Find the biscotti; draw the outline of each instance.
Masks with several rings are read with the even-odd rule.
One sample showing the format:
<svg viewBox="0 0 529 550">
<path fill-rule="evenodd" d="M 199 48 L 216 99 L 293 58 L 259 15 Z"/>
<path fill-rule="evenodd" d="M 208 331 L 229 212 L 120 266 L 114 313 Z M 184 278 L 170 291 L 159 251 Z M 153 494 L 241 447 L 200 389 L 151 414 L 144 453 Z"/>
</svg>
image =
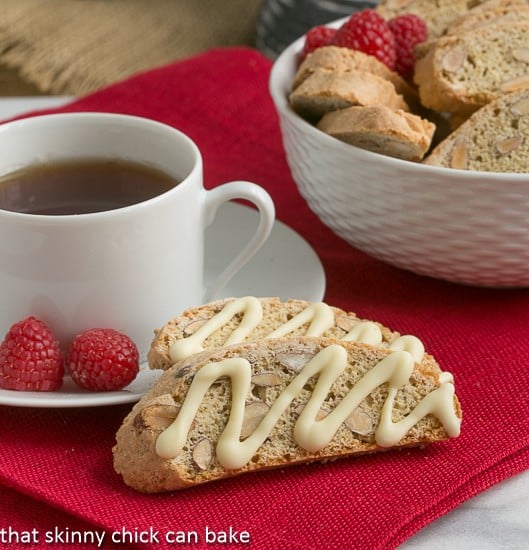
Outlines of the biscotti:
<svg viewBox="0 0 529 550">
<path fill-rule="evenodd" d="M 424 57 L 417 60 L 414 79 L 418 86 L 421 101 L 425 106 L 437 111 L 468 115 L 496 98 L 501 94 L 529 87 L 529 64 L 527 60 L 529 28 L 529 20 L 502 25 L 492 24 L 477 28 L 460 35 L 447 36 L 440 38 Z"/>
<path fill-rule="evenodd" d="M 424 361 L 418 365 L 409 352 L 323 338 L 298 337 L 263 340 L 224 347 L 193 355 L 165 372 L 150 391 L 136 404 L 118 431 L 113 452 L 115 469 L 129 486 L 144 492 L 158 492 L 184 488 L 248 472 L 314 461 L 321 461 L 389 449 L 427 444 L 458 436 L 460 430 L 461 412 L 451 375 Z"/>
<path fill-rule="evenodd" d="M 381 0 L 375 9 L 386 19 L 390 19 L 394 17 L 408 13 L 412 13 L 418 15 L 426 22 L 428 29 L 429 39 L 434 39 L 442 35 L 450 24 L 456 19 L 481 3 L 481 0 L 437 0 L 434 2 L 431 0 Z"/>
<path fill-rule="evenodd" d="M 395 88 L 391 82 L 371 73 L 359 71 L 350 71 L 339 73 L 322 69 L 317 69 L 311 74 L 290 94 L 289 99 L 292 108 L 306 119 L 317 119 L 328 112 L 355 105 L 385 105 L 391 108 L 408 111 L 409 107 L 401 95 L 397 94 Z"/>
<path fill-rule="evenodd" d="M 383 63 L 373 56 L 360 51 L 344 47 L 326 46 L 317 49 L 308 55 L 301 64 L 295 74 L 292 85 L 293 91 L 316 70 L 325 70 L 338 74 L 353 71 L 358 71 L 375 75 L 392 83 L 397 93 L 403 96 L 404 100 L 412 107 L 418 104 L 418 98 L 417 91 L 397 73 L 391 70 Z"/>
<path fill-rule="evenodd" d="M 529 4 L 529 0 L 486 0 L 484 1 L 479 1 L 477 5 L 473 6 L 469 13 L 473 15 L 480 13 L 484 11 L 489 11 L 498 8 L 511 8 L 514 12 L 521 6 Z M 461 19 L 464 15 L 460 17 Z"/>
<path fill-rule="evenodd" d="M 345 142 L 367 150 L 401 159 L 417 162 L 421 160 L 430 147 L 436 126 L 427 120 L 413 114 L 399 110 L 395 110 L 382 106 L 352 107 L 327 113 L 316 126 L 321 130 L 330 135 Z"/>
<path fill-rule="evenodd" d="M 512 172 L 527 173 L 529 165 L 529 89 L 503 95 L 476 112 L 435 148 L 429 156 L 424 160 L 425 164 L 461 169 L 495 172 Z"/>
<path fill-rule="evenodd" d="M 474 30 L 489 25 L 507 24 L 515 22 L 529 19 L 529 3 L 518 5 L 515 10 L 510 6 L 497 7 L 485 10 L 472 10 L 464 17 L 453 22 L 446 31 L 446 35 L 450 35 L 463 34 L 469 31 Z"/>
<path fill-rule="evenodd" d="M 292 299 L 284 301 L 274 297 L 260 297 L 246 296 L 220 300 L 186 310 L 177 317 L 168 321 L 162 328 L 157 329 L 147 357 L 150 368 L 166 370 L 175 363 L 188 357 L 193 354 L 206 350 L 253 340 L 284 337 L 313 336 L 320 336 L 359 341 L 387 348 L 392 343 L 410 351 L 417 357 L 423 354 L 424 348 L 419 339 L 410 335 L 401 335 L 376 322 L 358 318 L 355 314 L 321 302 L 310 302 L 298 299 Z"/>
</svg>

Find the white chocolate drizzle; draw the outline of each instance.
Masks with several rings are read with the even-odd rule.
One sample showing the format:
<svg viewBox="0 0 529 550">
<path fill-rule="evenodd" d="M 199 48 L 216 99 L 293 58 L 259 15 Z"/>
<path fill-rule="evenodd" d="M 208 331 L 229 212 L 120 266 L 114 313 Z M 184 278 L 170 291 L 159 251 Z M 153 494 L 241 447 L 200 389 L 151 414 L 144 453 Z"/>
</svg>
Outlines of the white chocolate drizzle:
<svg viewBox="0 0 529 550">
<path fill-rule="evenodd" d="M 310 322 L 305 336 L 321 336 L 327 330 L 333 326 L 335 322 L 334 316 L 331 307 L 321 301 L 316 303 L 312 303 L 291 319 L 266 336 L 266 338 L 278 338 L 283 337 L 289 334 L 306 323 Z"/>
<path fill-rule="evenodd" d="M 448 435 L 452 438 L 460 434 L 460 420 L 454 407 L 454 385 L 446 380 L 437 388 L 422 399 L 407 416 L 396 422 L 392 420 L 393 404 L 398 391 L 409 379 L 414 367 L 414 359 L 409 352 L 401 350 L 393 351 L 378 363 L 361 378 L 330 413 L 322 419 L 316 420 L 319 411 L 334 381 L 347 368 L 347 351 L 339 344 L 331 344 L 315 355 L 277 398 L 252 434 L 240 441 L 246 399 L 251 385 L 251 365 L 245 358 L 237 357 L 209 363 L 200 368 L 195 375 L 176 419 L 156 439 L 156 452 L 161 458 L 170 460 L 178 456 L 185 445 L 192 422 L 209 387 L 220 377 L 230 377 L 232 388 L 232 402 L 228 421 L 217 442 L 216 457 L 221 466 L 227 469 L 243 468 L 252 458 L 270 434 L 278 420 L 311 377 L 319 375 L 311 396 L 295 424 L 293 433 L 296 444 L 314 454 L 329 444 L 344 421 L 375 388 L 387 382 L 388 392 L 374 436 L 377 445 L 384 447 L 396 445 L 416 423 L 429 414 L 433 414 L 439 419 Z"/>
<path fill-rule="evenodd" d="M 355 341 L 373 345 L 379 345 L 382 341 L 382 334 L 380 329 L 374 322 L 368 321 L 356 323 L 356 325 L 341 339 L 345 341 Z"/>
<path fill-rule="evenodd" d="M 397 338 L 390 343 L 389 349 L 395 350 L 408 351 L 412 355 L 416 363 L 421 363 L 424 356 L 425 350 L 422 341 L 415 336 L 411 335 L 404 335 Z"/>
<path fill-rule="evenodd" d="M 262 306 L 260 302 L 257 298 L 248 296 L 228 302 L 220 312 L 215 315 L 190 336 L 175 342 L 169 347 L 169 355 L 172 361 L 184 359 L 195 353 L 204 351 L 203 344 L 207 337 L 226 324 L 237 314 L 243 313 L 243 315 L 240 325 L 232 333 L 225 342 L 225 345 L 240 343 L 257 327 L 262 320 L 263 314 Z"/>
<path fill-rule="evenodd" d="M 242 319 L 240 324 L 229 336 L 224 345 L 229 345 L 243 342 L 261 322 L 263 318 L 263 309 L 259 298 L 248 296 L 229 301 L 222 310 L 217 313 L 189 337 L 180 339 L 172 343 L 169 348 L 169 357 L 174 362 L 188 357 L 193 354 L 204 350 L 203 345 L 205 340 L 215 332 L 224 326 L 237 314 L 242 314 Z M 326 331 L 335 325 L 334 313 L 330 306 L 322 302 L 315 302 L 310 304 L 291 319 L 278 327 L 264 338 L 277 338 L 286 336 L 305 324 L 310 323 L 305 335 L 316 337 L 323 335 Z M 348 341 L 355 341 L 377 346 L 383 343 L 382 333 L 378 325 L 370 321 L 359 321 L 341 340 Z M 410 351 L 416 362 L 421 363 L 424 353 L 424 347 L 421 341 L 414 336 L 406 335 L 397 338 L 389 345 L 390 349 Z"/>
</svg>

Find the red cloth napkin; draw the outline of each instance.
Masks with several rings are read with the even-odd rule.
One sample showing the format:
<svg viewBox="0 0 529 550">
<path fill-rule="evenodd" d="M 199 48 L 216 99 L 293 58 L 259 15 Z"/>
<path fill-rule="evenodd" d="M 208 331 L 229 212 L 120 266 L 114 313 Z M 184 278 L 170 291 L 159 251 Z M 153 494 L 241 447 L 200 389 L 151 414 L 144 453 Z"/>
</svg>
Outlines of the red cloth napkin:
<svg viewBox="0 0 529 550">
<path fill-rule="evenodd" d="M 200 540 L 192 548 L 211 548 L 212 533 L 249 532 L 250 541 L 221 547 L 322 549 L 329 548 L 392 549 L 422 527 L 484 489 L 529 467 L 529 292 L 525 290 L 497 290 L 464 287 L 421 277 L 383 264 L 350 247 L 319 222 L 300 197 L 286 164 L 277 119 L 267 89 L 270 61 L 251 49 L 222 49 L 142 74 L 75 102 L 60 111 L 107 111 L 140 115 L 168 123 L 186 132 L 197 142 L 204 156 L 206 187 L 234 179 L 247 179 L 265 186 L 276 202 L 278 218 L 303 235 L 319 254 L 327 274 L 327 302 L 377 320 L 398 331 L 418 335 L 444 368 L 453 372 L 464 415 L 461 437 L 423 449 L 399 451 L 247 475 L 172 494 L 144 495 L 127 488 L 113 471 L 111 451 L 116 431 L 131 405 L 84 409 L 37 410 L 1 406 L 0 436 L 1 530 L 11 528 L 11 541 L 32 529 L 42 545 L 64 547 L 76 534 L 85 538 L 68 546 L 86 548 L 97 533 L 104 533 L 103 547 L 110 547 L 113 539 L 137 542 L 138 548 L 169 548 L 177 533 Z"/>
</svg>

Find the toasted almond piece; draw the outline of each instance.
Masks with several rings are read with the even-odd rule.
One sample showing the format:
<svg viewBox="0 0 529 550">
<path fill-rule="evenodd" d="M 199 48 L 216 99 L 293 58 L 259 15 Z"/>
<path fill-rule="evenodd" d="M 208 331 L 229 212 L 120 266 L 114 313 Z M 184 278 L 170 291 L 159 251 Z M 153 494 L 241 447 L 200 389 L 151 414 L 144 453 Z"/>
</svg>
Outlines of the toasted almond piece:
<svg viewBox="0 0 529 550">
<path fill-rule="evenodd" d="M 517 48 L 512 51 L 512 54 L 515 59 L 522 62 L 529 63 L 529 48 Z"/>
<path fill-rule="evenodd" d="M 173 397 L 170 393 L 165 393 L 155 398 L 151 401 L 150 401 L 149 405 L 176 405 L 176 404 Z"/>
<path fill-rule="evenodd" d="M 356 324 L 358 324 L 358 319 L 353 319 L 350 317 L 345 316 L 341 315 L 337 315 L 339 316 L 336 316 L 335 321 L 336 325 L 343 330 L 348 332 L 353 329 Z"/>
<path fill-rule="evenodd" d="M 466 141 L 462 138 L 457 140 L 454 144 L 451 155 L 451 167 L 455 169 L 466 169 L 468 165 L 468 154 L 467 150 Z"/>
<path fill-rule="evenodd" d="M 210 319 L 197 319 L 190 322 L 186 325 L 184 326 L 183 331 L 184 336 L 189 336 L 193 334 Z"/>
<path fill-rule="evenodd" d="M 282 384 L 282 380 L 280 376 L 272 372 L 265 372 L 252 376 L 251 381 L 254 385 L 266 387 L 274 386 Z"/>
<path fill-rule="evenodd" d="M 529 88 L 529 75 L 523 75 L 523 76 L 508 80 L 504 82 L 500 85 L 500 90 L 505 93 L 511 92 L 526 88 Z"/>
<path fill-rule="evenodd" d="M 213 459 L 213 448 L 212 444 L 210 440 L 206 438 L 201 438 L 197 443 L 193 449 L 192 456 L 193 462 L 196 467 L 201 470 L 207 470 L 211 464 Z"/>
<path fill-rule="evenodd" d="M 241 438 L 245 438 L 252 434 L 263 418 L 269 410 L 269 406 L 262 401 L 254 401 L 245 406 L 244 418 L 241 429 Z"/>
<path fill-rule="evenodd" d="M 508 138 L 500 139 L 495 142 L 495 146 L 497 151 L 500 155 L 507 154 L 515 150 L 522 145 L 524 140 L 522 135 L 513 136 Z"/>
<path fill-rule="evenodd" d="M 457 45 L 446 53 L 442 61 L 442 70 L 449 72 L 456 72 L 462 67 L 466 60 L 467 56 L 467 52 L 463 45 Z"/>
<path fill-rule="evenodd" d="M 155 399 L 136 416 L 135 421 L 137 425 L 151 429 L 157 432 L 166 428 L 173 422 L 177 415 L 179 408 L 170 394 L 164 394 Z"/>
<path fill-rule="evenodd" d="M 314 354 L 301 352 L 299 353 L 286 353 L 278 354 L 277 358 L 280 363 L 295 373 L 299 373 L 309 361 L 313 358 Z"/>
<path fill-rule="evenodd" d="M 528 96 L 519 100 L 511 105 L 510 108 L 511 112 L 516 115 L 521 116 L 529 114 L 529 94 Z"/>
<path fill-rule="evenodd" d="M 368 435 L 374 433 L 374 429 L 375 429 L 373 420 L 369 414 L 363 408 L 359 406 L 351 413 L 345 421 L 345 425 L 353 432 L 362 435 Z"/>
</svg>

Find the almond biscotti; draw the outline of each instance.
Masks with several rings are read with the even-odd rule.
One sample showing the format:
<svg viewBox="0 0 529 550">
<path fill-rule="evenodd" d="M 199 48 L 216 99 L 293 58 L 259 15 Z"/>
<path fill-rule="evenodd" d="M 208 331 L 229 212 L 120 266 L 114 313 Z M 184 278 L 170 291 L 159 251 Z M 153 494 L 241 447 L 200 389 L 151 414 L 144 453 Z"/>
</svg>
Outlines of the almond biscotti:
<svg viewBox="0 0 529 550">
<path fill-rule="evenodd" d="M 416 115 L 400 110 L 395 110 L 382 106 L 373 106 L 369 107 L 352 107 L 328 113 L 316 124 L 319 129 L 336 138 L 352 145 L 378 153 L 402 159 L 416 162 L 421 160 L 429 149 L 436 127 L 433 123 Z"/>
<path fill-rule="evenodd" d="M 393 109 L 400 109 L 409 112 L 409 107 L 401 95 L 397 94 L 395 88 L 391 82 L 371 73 L 359 71 L 349 71 L 340 73 L 321 69 L 317 69 L 304 80 L 289 96 L 289 101 L 293 109 L 304 118 L 311 119 L 317 119 L 328 112 L 348 107 L 354 105 L 385 105 Z"/>
<path fill-rule="evenodd" d="M 425 164 L 461 169 L 495 172 L 509 172 L 528 173 L 529 167 L 529 89 L 505 94 L 476 112 L 435 148 L 429 156 L 424 160 Z"/>
<path fill-rule="evenodd" d="M 429 39 L 434 39 L 442 35 L 450 24 L 456 19 L 481 3 L 481 0 L 381 0 L 375 9 L 386 19 L 390 19 L 396 16 L 408 13 L 412 13 L 418 15 L 427 23 L 429 35 Z"/>
<path fill-rule="evenodd" d="M 506 24 L 529 19 L 529 1 L 514 8 L 509 5 L 500 6 L 486 10 L 480 9 L 472 10 L 465 16 L 457 20 L 450 25 L 446 31 L 446 35 L 464 34 L 466 32 L 477 29 L 484 26 L 494 24 Z"/>
<path fill-rule="evenodd" d="M 373 74 L 392 83 L 397 93 L 403 96 L 404 100 L 412 107 L 418 104 L 418 96 L 416 90 L 397 73 L 391 70 L 383 63 L 373 56 L 360 51 L 338 46 L 325 46 L 317 49 L 308 55 L 300 65 L 293 79 L 292 90 L 294 90 L 316 70 L 325 70 L 339 74 L 351 71 L 356 71 Z"/>
<path fill-rule="evenodd" d="M 389 449 L 427 444 L 457 436 L 460 430 L 461 412 L 451 375 L 425 362 L 418 364 L 409 352 L 399 349 L 385 349 L 355 342 L 340 342 L 334 339 L 298 337 L 263 340 L 219 348 L 189 357 L 162 374 L 156 384 L 134 407 L 118 431 L 113 452 L 115 469 L 129 486 L 144 492 L 158 492 L 184 488 L 248 472 L 314 461 L 321 461 Z"/>
<path fill-rule="evenodd" d="M 528 39 L 529 33 L 529 20 L 506 24 L 492 24 L 477 28 L 460 35 L 442 37 L 430 48 L 425 56 L 417 60 L 414 79 L 418 86 L 421 101 L 425 106 L 437 111 L 468 115 L 502 94 L 529 87 Z"/>
<path fill-rule="evenodd" d="M 492 10 L 498 8 L 511 8 L 514 12 L 521 6 L 529 4 L 529 0 L 488 0 L 482 1 L 480 0 L 477 5 L 473 6 L 469 13 L 473 15 L 486 11 Z M 465 16 L 463 15 L 460 19 Z"/>
<path fill-rule="evenodd" d="M 148 356 L 149 368 L 166 370 L 175 363 L 204 350 L 241 343 L 252 340 L 300 336 L 331 337 L 343 340 L 354 340 L 388 348 L 390 344 L 409 350 L 419 361 L 425 350 L 419 339 L 410 335 L 401 336 L 398 332 L 392 331 L 379 323 L 358 318 L 355 314 L 321 302 L 310 302 L 298 299 L 282 301 L 278 298 L 245 296 L 220 300 L 186 310 L 176 318 L 170 320 L 161 328 L 156 331 Z"/>
</svg>

